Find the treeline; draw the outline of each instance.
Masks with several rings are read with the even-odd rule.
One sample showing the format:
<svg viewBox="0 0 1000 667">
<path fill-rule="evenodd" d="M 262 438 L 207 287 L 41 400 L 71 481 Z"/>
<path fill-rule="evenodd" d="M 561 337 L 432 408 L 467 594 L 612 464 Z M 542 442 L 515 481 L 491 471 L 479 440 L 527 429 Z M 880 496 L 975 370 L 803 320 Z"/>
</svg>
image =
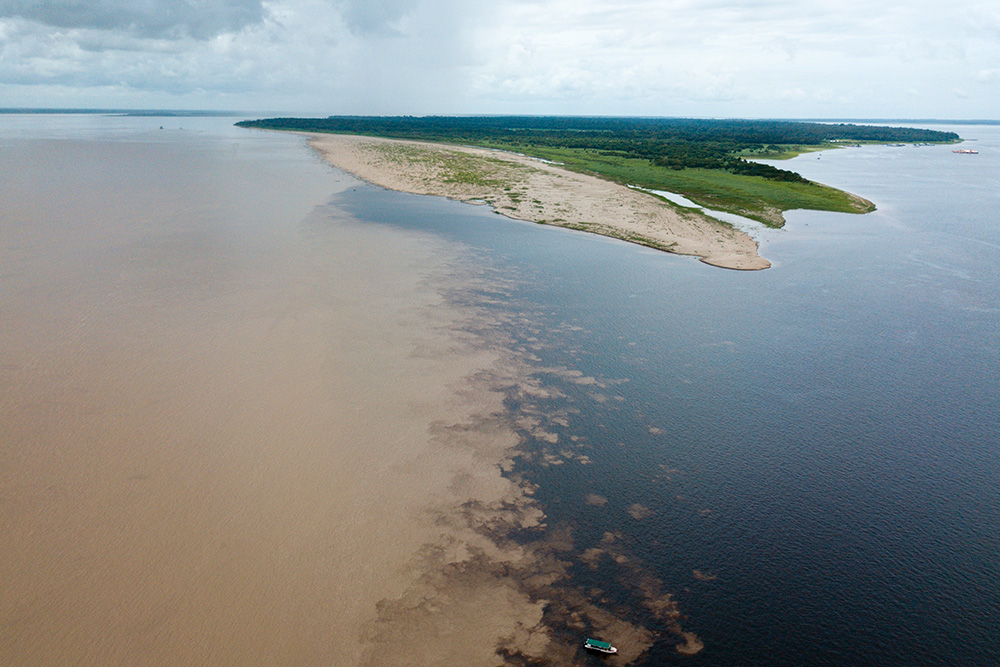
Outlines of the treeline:
<svg viewBox="0 0 1000 667">
<path fill-rule="evenodd" d="M 506 146 L 523 149 L 533 146 L 592 150 L 611 155 L 648 160 L 656 165 L 672 169 L 695 168 L 718 169 L 782 181 L 807 182 L 796 173 L 744 160 L 739 153 L 774 150 L 783 145 L 818 145 L 829 142 L 882 142 L 921 143 L 954 141 L 960 139 L 956 133 L 910 128 L 786 121 L 653 118 L 490 116 L 461 117 L 447 116 L 412 117 L 331 116 L 327 118 L 273 118 L 237 123 L 244 127 L 374 135 L 406 139 Z"/>
</svg>

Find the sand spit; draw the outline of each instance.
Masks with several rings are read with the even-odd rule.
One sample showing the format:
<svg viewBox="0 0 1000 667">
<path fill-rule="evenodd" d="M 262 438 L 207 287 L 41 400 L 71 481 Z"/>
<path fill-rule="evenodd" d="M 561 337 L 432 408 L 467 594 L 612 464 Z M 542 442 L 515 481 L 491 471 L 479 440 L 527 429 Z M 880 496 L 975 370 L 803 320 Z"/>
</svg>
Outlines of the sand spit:
<svg viewBox="0 0 1000 667">
<path fill-rule="evenodd" d="M 745 233 L 697 212 L 683 211 L 651 195 L 589 175 L 572 172 L 549 163 L 516 154 L 478 148 L 347 135 L 305 133 L 311 144 L 329 163 L 374 184 L 394 190 L 445 197 L 468 202 L 490 205 L 499 213 L 512 218 L 586 231 L 657 248 L 671 253 L 696 256 L 708 264 L 728 269 L 757 270 L 768 268 L 771 264 L 757 254 L 757 243 Z"/>
</svg>

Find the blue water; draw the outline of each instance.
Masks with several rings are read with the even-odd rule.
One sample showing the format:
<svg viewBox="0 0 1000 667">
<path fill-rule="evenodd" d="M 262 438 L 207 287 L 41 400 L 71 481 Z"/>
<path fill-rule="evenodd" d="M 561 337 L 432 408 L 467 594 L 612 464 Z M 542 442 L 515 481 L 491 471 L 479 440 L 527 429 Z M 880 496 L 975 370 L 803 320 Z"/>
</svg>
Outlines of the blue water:
<svg viewBox="0 0 1000 667">
<path fill-rule="evenodd" d="M 620 530 L 629 556 L 658 578 L 680 603 L 684 629 L 698 633 L 707 647 L 695 657 L 679 657 L 666 635 L 647 656 L 646 664 L 735 665 L 1000 665 L 1000 400 L 997 389 L 1000 366 L 1000 134 L 995 127 L 971 126 L 957 129 L 981 154 L 955 155 L 950 147 L 865 147 L 804 156 L 782 166 L 873 200 L 879 210 L 865 216 L 792 211 L 786 229 L 763 232 L 761 251 L 775 266 L 757 274 L 726 271 L 611 240 L 505 220 L 483 209 L 364 187 L 342 195 L 339 204 L 371 223 L 418 228 L 461 242 L 513 282 L 502 308 L 531 320 L 508 331 L 546 367 L 566 367 L 605 382 L 600 389 L 541 373 L 565 394 L 546 408 L 573 410 L 568 426 L 550 425 L 562 444 L 536 447 L 585 453 L 595 464 L 521 465 L 522 473 L 540 485 L 537 495 L 553 525 L 572 525 L 578 552 L 598 544 L 605 530 Z M 573 571 L 581 588 L 600 587 L 608 605 L 631 620 L 657 628 L 630 588 L 627 572 L 604 567 L 595 572 L 577 563 Z M 627 511 L 634 502 L 653 510 L 650 518 L 634 519 Z M 609 504 L 598 509 L 583 502 L 587 492 L 606 496 Z M 693 576 L 695 569 L 717 578 L 706 582 Z"/>
</svg>

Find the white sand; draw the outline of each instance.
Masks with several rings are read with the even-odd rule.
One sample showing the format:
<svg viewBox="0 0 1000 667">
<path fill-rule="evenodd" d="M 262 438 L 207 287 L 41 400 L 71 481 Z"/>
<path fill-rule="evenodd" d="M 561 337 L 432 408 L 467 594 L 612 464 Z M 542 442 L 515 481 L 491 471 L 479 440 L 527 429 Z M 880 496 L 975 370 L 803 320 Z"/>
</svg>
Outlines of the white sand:
<svg viewBox="0 0 1000 667">
<path fill-rule="evenodd" d="M 457 200 L 490 204 L 501 214 L 518 219 L 572 228 L 656 247 L 672 253 L 697 256 L 705 263 L 729 269 L 756 270 L 768 268 L 771 264 L 757 254 L 758 244 L 747 234 L 698 212 L 684 211 L 654 196 L 589 175 L 573 172 L 539 160 L 505 152 L 469 147 L 356 136 L 307 133 L 311 144 L 331 164 L 379 186 L 412 193 L 442 196 Z"/>
</svg>

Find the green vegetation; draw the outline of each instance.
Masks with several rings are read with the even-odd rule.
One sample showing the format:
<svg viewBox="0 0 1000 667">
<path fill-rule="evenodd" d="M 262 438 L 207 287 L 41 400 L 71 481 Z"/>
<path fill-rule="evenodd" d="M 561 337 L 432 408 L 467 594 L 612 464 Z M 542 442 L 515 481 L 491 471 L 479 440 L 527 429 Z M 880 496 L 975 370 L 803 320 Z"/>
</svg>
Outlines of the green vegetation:
<svg viewBox="0 0 1000 667">
<path fill-rule="evenodd" d="M 518 152 L 563 163 L 568 168 L 597 175 L 625 184 L 678 193 L 705 207 L 744 215 L 774 227 L 783 225 L 783 211 L 800 208 L 855 213 L 873 211 L 873 204 L 848 193 L 808 181 L 795 172 L 757 163 L 751 159 L 785 159 L 806 151 L 835 148 L 854 143 L 946 143 L 960 140 L 956 133 L 909 128 L 781 121 L 625 118 L 549 117 L 331 117 L 323 119 L 280 118 L 240 122 L 241 127 L 355 134 L 483 146 Z M 456 167 L 453 172 L 456 182 L 474 182 L 486 176 Z"/>
<path fill-rule="evenodd" d="M 378 154 L 382 160 L 407 166 L 416 165 L 425 165 L 432 169 L 434 177 L 444 182 L 484 187 L 499 190 L 509 191 L 512 184 L 520 180 L 516 173 L 528 168 L 504 160 L 474 156 L 455 150 L 438 151 L 428 150 L 418 145 L 391 143 L 384 143 L 377 146 Z"/>
<path fill-rule="evenodd" d="M 610 180 L 651 190 L 661 190 L 683 194 L 686 198 L 706 208 L 729 212 L 760 221 L 769 226 L 780 227 L 783 223 L 782 211 L 795 209 L 804 209 L 856 213 L 864 213 L 875 209 L 870 202 L 833 188 L 802 179 L 796 182 L 782 181 L 733 173 L 720 169 L 694 168 L 678 169 L 665 169 L 647 160 L 582 149 L 553 149 L 532 147 L 529 154 L 561 163 L 573 170 L 597 174 Z"/>
</svg>

